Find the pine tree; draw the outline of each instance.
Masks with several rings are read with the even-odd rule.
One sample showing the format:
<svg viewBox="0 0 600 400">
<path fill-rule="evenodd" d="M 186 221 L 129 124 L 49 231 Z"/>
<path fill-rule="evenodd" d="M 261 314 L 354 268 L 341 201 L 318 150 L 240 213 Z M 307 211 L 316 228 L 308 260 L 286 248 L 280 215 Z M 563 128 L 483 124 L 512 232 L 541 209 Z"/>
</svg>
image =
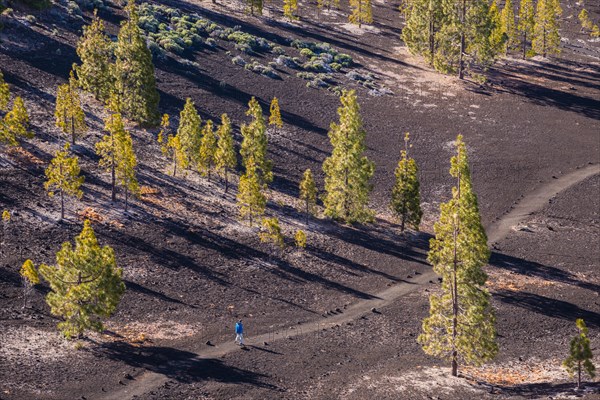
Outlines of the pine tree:
<svg viewBox="0 0 600 400">
<path fill-rule="evenodd" d="M 122 135 L 116 136 L 120 139 L 117 141 L 118 151 L 118 161 L 115 170 L 117 181 L 124 188 L 125 194 L 125 213 L 128 209 L 128 202 L 130 193 L 137 197 L 140 192 L 139 184 L 136 175 L 137 160 L 133 148 L 132 138 L 129 132 L 125 131 Z"/>
<path fill-rule="evenodd" d="M 28 300 L 30 296 L 34 286 L 40 283 L 39 275 L 33 263 L 29 258 L 23 264 L 20 270 L 20 275 L 22 280 L 23 286 L 23 297 L 24 299 L 23 308 L 26 308 L 28 305 Z"/>
<path fill-rule="evenodd" d="M 477 197 L 472 188 L 466 148 L 460 134 L 456 141 L 457 154 L 452 157 L 450 173 L 456 180 L 456 185 L 452 190 L 452 199 L 440 206 L 440 219 L 434 224 L 435 238 L 431 239 L 428 260 L 433 266 L 434 271 L 442 277 L 441 293 L 430 295 L 430 315 L 423 320 L 422 333 L 417 339 L 427 354 L 452 361 L 452 375 L 457 376 L 459 362 L 478 365 L 493 358 L 497 354 L 498 346 L 495 340 L 495 317 L 490 301 L 490 295 L 485 286 L 487 276 L 482 268 L 489 260 L 490 252 L 487 246 L 487 238 L 481 222 L 477 201 Z"/>
<path fill-rule="evenodd" d="M 168 137 L 170 134 L 170 122 L 169 115 L 165 113 L 162 117 L 160 125 L 160 130 L 157 137 L 157 141 L 161 146 L 161 152 L 166 156 L 166 146 L 168 142 Z"/>
<path fill-rule="evenodd" d="M 254 166 L 260 183 L 270 183 L 273 179 L 273 175 L 271 171 L 272 167 L 271 161 L 267 159 L 267 150 L 268 140 L 266 134 L 266 126 L 261 106 L 253 96 L 249 103 L 249 108 L 245 115 L 252 116 L 252 121 L 249 125 L 243 124 L 241 128 L 241 133 L 243 138 L 240 152 L 243 158 L 243 163 L 246 168 L 251 162 Z"/>
<path fill-rule="evenodd" d="M 84 181 L 84 177 L 80 177 L 80 168 L 77 156 L 69 157 L 69 144 L 67 143 L 64 147 L 63 151 L 57 151 L 54 158 L 51 161 L 45 172 L 47 180 L 44 185 L 48 193 L 52 198 L 57 191 L 60 195 L 61 207 L 61 220 L 64 219 L 64 202 L 65 196 L 74 197 L 79 199 L 84 195 L 80 188 Z"/>
<path fill-rule="evenodd" d="M 551 0 L 538 0 L 535 18 L 533 38 L 532 43 L 532 47 L 536 54 L 540 54 L 544 57 L 550 54 L 559 54 L 560 50 L 560 42 L 558 12 L 555 1 Z"/>
<path fill-rule="evenodd" d="M 55 112 L 56 124 L 65 134 L 69 134 L 71 138 L 71 143 L 75 146 L 76 139 L 82 135 L 87 129 L 85 122 L 85 114 L 82 108 L 75 77 L 73 71 L 70 72 L 69 83 L 59 86 L 57 91 Z"/>
<path fill-rule="evenodd" d="M 522 49 L 523 59 L 525 59 L 527 54 L 527 40 L 533 36 L 534 26 L 534 9 L 533 5 L 532 0 L 521 0 L 520 4 L 519 15 L 518 30 L 522 37 Z"/>
<path fill-rule="evenodd" d="M 115 89 L 122 101 L 122 112 L 133 120 L 145 125 L 151 125 L 158 122 L 158 111 L 159 95 L 156 88 L 155 73 L 151 53 L 147 46 L 143 32 L 139 26 L 139 18 L 134 0 L 130 0 L 126 10 L 128 14 L 128 18 L 121 26 L 118 37 L 118 43 L 115 51 L 116 61 L 114 67 Z"/>
<path fill-rule="evenodd" d="M 494 60 L 496 54 L 494 48 L 490 46 L 489 37 L 493 27 L 490 18 L 487 0 L 447 0 L 442 2 L 443 7 L 444 22 L 436 37 L 439 39 L 434 60 L 434 67 L 443 72 L 457 72 L 459 79 L 463 79 L 467 65 L 478 64 L 485 67 Z"/>
<path fill-rule="evenodd" d="M 306 223 L 308 224 L 309 215 L 314 215 L 316 207 L 317 191 L 315 183 L 313 179 L 312 172 L 309 168 L 304 172 L 303 179 L 300 184 L 299 188 L 300 196 L 300 200 L 304 201 L 305 205 L 306 219 Z"/>
<path fill-rule="evenodd" d="M 406 9 L 406 24 L 402 32 L 402 38 L 412 53 L 421 55 L 427 59 L 432 65 L 434 61 L 434 56 L 436 52 L 439 39 L 437 35 L 441 28 L 443 20 L 442 0 L 412 0 L 408 2 Z"/>
<path fill-rule="evenodd" d="M 241 219 L 248 218 L 250 226 L 252 226 L 255 219 L 265 214 L 266 198 L 263 192 L 264 186 L 260 181 L 255 166 L 251 160 L 247 166 L 246 164 L 246 171 L 240 178 L 238 190 L 237 199 Z"/>
<path fill-rule="evenodd" d="M 325 188 L 326 194 L 324 200 L 325 214 L 333 218 L 342 220 L 347 223 L 372 221 L 374 213 L 366 207 L 372 187 L 369 182 L 374 172 L 374 164 L 363 155 L 365 148 L 364 142 L 366 134 L 362 126 L 360 111 L 355 92 L 352 90 L 343 92 L 340 98 L 342 105 L 338 108 L 339 124 L 332 123 L 328 134 L 333 148 L 332 155 L 323 162 L 323 170 L 325 174 Z"/>
<path fill-rule="evenodd" d="M 371 0 L 350 0 L 351 13 L 348 21 L 361 27 L 363 23 L 370 24 L 373 22 Z"/>
<path fill-rule="evenodd" d="M 251 14 L 251 15 L 255 15 L 255 11 L 257 15 L 262 15 L 263 9 L 263 0 L 245 0 L 247 4 L 247 6 Z"/>
<path fill-rule="evenodd" d="M 494 53 L 499 53 L 505 46 L 507 39 L 507 35 L 504 29 L 502 17 L 498 10 L 496 1 L 494 0 L 491 5 L 489 9 L 489 18 L 491 26 L 491 30 L 489 38 L 490 47 Z"/>
<path fill-rule="evenodd" d="M 214 131 L 212 120 L 208 120 L 203 129 L 198 163 L 199 171 L 202 176 L 208 176 L 208 180 L 210 181 L 211 175 L 211 171 L 215 164 L 215 155 L 217 147 L 217 138 Z"/>
<path fill-rule="evenodd" d="M 181 167 L 186 169 L 190 167 L 191 164 L 196 162 L 201 144 L 201 120 L 198 114 L 193 101 L 189 98 L 187 98 L 183 109 L 180 113 L 180 118 L 177 133 L 177 138 L 181 146 L 182 160 Z"/>
<path fill-rule="evenodd" d="M 234 146 L 231 123 L 226 113 L 221 115 L 221 124 L 217 131 L 218 139 L 217 148 L 215 154 L 215 168 L 218 174 L 224 178 L 225 184 L 225 194 L 228 190 L 228 171 L 234 169 L 237 164 L 237 158 Z"/>
<path fill-rule="evenodd" d="M 21 97 L 16 97 L 14 101 L 12 109 L 5 115 L 1 125 L 0 126 L 0 141 L 13 146 L 19 145 L 17 139 L 20 137 L 27 138 L 31 138 L 34 136 L 33 132 L 29 131 L 29 116 L 24 103 Z"/>
<path fill-rule="evenodd" d="M 81 65 L 75 67 L 79 83 L 83 89 L 93 94 L 97 100 L 107 101 L 113 88 L 113 79 L 111 71 L 111 60 L 113 56 L 112 42 L 105 33 L 104 22 L 99 18 L 95 11 L 93 21 L 89 26 L 84 27 L 83 34 L 78 43 L 76 48 L 77 54 L 81 60 Z"/>
<path fill-rule="evenodd" d="M 263 218 L 262 223 L 262 229 L 259 235 L 261 242 L 266 243 L 270 242 L 277 246 L 280 249 L 284 249 L 285 245 L 284 239 L 278 219 L 274 217 L 270 218 Z"/>
<path fill-rule="evenodd" d="M 392 192 L 391 208 L 393 212 L 401 221 L 401 231 L 403 232 L 405 228 L 405 224 L 411 225 L 415 230 L 419 229 L 422 213 L 420 205 L 420 193 L 418 175 L 418 168 L 414 159 L 409 156 L 409 150 L 412 145 L 409 146 L 409 134 L 406 132 L 404 140 L 405 146 L 401 153 L 401 158 L 395 171 L 396 180 Z"/>
<path fill-rule="evenodd" d="M 185 162 L 185 155 L 182 149 L 182 147 L 178 137 L 177 136 L 169 135 L 167 139 L 167 151 L 168 157 L 173 160 L 173 175 L 175 178 L 178 164 L 182 169 Z"/>
<path fill-rule="evenodd" d="M 302 249 L 306 247 L 307 241 L 306 233 L 305 232 L 301 230 L 297 230 L 295 236 L 295 242 L 297 247 L 302 248 Z"/>
<path fill-rule="evenodd" d="M 100 158 L 99 165 L 111 173 L 111 200 L 116 202 L 117 169 L 121 160 L 122 155 L 121 151 L 123 147 L 121 143 L 125 140 L 126 133 L 121 114 L 115 113 L 108 116 L 105 122 L 105 129 L 108 133 L 95 146 L 96 152 Z"/>
<path fill-rule="evenodd" d="M 594 24 L 592 30 L 590 34 L 591 37 L 596 38 L 600 37 L 600 28 L 599 26 Z"/>
<path fill-rule="evenodd" d="M 59 330 L 69 339 L 75 336 L 81 336 L 85 330 L 103 331 L 102 317 L 108 318 L 115 310 L 125 290 L 125 286 L 122 279 L 122 270 L 116 266 L 114 251 L 110 246 L 100 247 L 90 223 L 86 219 L 82 232 L 75 240 L 75 247 L 69 242 L 63 243 L 62 248 L 56 253 L 56 266 L 41 265 L 39 271 L 43 278 L 49 283 L 51 291 L 47 295 L 46 300 L 51 309 L 51 314 L 65 319 L 58 326 Z"/>
<path fill-rule="evenodd" d="M 4 111 L 8 105 L 10 97 L 10 91 L 9 86 L 4 80 L 4 76 L 1 70 L 0 71 L 0 111 Z"/>
<path fill-rule="evenodd" d="M 290 20 L 294 20 L 298 18 L 296 14 L 297 13 L 298 5 L 297 0 L 283 0 L 283 15 Z"/>
<path fill-rule="evenodd" d="M 579 13 L 578 18 L 581 24 L 582 30 L 592 31 L 593 27 L 593 23 L 589 16 L 589 12 L 585 9 L 581 9 L 583 10 Z M 1 104 L 1 87 L 0 90 L 0 109 L 2 109 Z M 0 86 L 2 81 L 1 80 L 1 74 L 0 77 Z"/>
<path fill-rule="evenodd" d="M 501 14 L 502 27 L 503 31 L 506 35 L 505 49 L 505 53 L 508 54 L 509 50 L 514 47 L 517 43 L 517 32 L 515 22 L 515 18 L 514 9 L 513 5 L 512 0 L 506 0 L 504 7 Z"/>
<path fill-rule="evenodd" d="M 281 117 L 280 109 L 279 104 L 277 97 L 274 97 L 271 102 L 270 107 L 269 125 L 270 125 L 274 126 L 278 128 L 282 128 L 283 127 L 283 123 Z"/>
<path fill-rule="evenodd" d="M 593 356 L 590 343 L 590 339 L 587 337 L 588 333 L 588 330 L 583 319 L 577 319 L 576 324 L 579 334 L 570 341 L 570 350 L 568 358 L 562 363 L 571 377 L 577 372 L 577 389 L 581 389 L 581 380 L 582 370 L 586 372 L 592 380 L 595 376 L 595 367 L 592 361 Z"/>
</svg>

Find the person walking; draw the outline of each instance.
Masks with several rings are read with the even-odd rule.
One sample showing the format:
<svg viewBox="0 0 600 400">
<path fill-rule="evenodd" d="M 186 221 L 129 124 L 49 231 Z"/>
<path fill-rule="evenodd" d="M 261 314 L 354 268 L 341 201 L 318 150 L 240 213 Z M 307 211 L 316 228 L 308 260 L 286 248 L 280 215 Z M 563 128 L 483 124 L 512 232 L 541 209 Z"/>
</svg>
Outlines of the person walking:
<svg viewBox="0 0 600 400">
<path fill-rule="evenodd" d="M 244 345 L 243 338 L 243 326 L 241 318 L 236 324 L 235 327 L 235 333 L 236 335 L 235 342 L 239 342 L 239 345 L 242 346 Z"/>
</svg>

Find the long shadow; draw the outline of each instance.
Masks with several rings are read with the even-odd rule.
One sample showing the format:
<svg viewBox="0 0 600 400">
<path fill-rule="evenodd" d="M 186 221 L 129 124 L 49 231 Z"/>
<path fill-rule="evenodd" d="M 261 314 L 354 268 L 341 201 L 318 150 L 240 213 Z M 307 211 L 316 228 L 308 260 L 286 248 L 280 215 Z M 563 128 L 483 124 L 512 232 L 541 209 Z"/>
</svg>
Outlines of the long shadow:
<svg viewBox="0 0 600 400">
<path fill-rule="evenodd" d="M 520 398 L 529 399 L 552 398 L 560 398 L 559 395 L 563 395 L 567 393 L 574 394 L 573 390 L 575 387 L 575 383 L 567 383 L 555 384 L 551 382 L 540 382 L 542 383 L 527 384 L 523 384 L 507 386 L 502 385 L 498 386 L 502 389 L 502 393 L 506 396 L 517 396 Z M 600 382 L 584 382 L 581 383 L 587 390 L 592 389 L 596 392 L 600 392 Z M 572 397 L 578 397 L 576 394 Z"/>
<path fill-rule="evenodd" d="M 578 318 L 584 319 L 588 327 L 600 328 L 600 314 L 596 312 L 583 309 L 578 306 L 571 303 L 531 293 L 524 292 L 504 291 L 500 291 L 494 295 L 503 302 L 515 306 L 550 317 L 573 321 Z"/>
<path fill-rule="evenodd" d="M 136 347 L 120 341 L 105 343 L 91 351 L 97 356 L 122 362 L 133 367 L 160 374 L 181 383 L 191 383 L 207 381 L 248 385 L 269 389 L 278 389 L 262 380 L 269 377 L 263 374 L 237 368 L 226 364 L 223 360 L 199 357 L 194 353 L 169 347 L 152 346 Z"/>
<path fill-rule="evenodd" d="M 175 299 L 164 294 L 151 289 L 140 285 L 137 283 L 127 280 L 125 280 L 126 288 L 142 294 L 157 298 L 164 301 L 178 304 L 187 306 L 191 308 L 196 308 L 196 306 L 185 303 L 177 299 Z"/>
<path fill-rule="evenodd" d="M 505 254 L 493 252 L 490 258 L 489 265 L 511 271 L 522 275 L 538 277 L 587 289 L 599 293 L 600 291 L 600 285 L 592 282 L 582 281 L 578 279 L 571 273 L 558 268 L 545 265 L 532 261 L 526 260 Z"/>
<path fill-rule="evenodd" d="M 546 87 L 526 81 L 513 75 L 509 72 L 497 70 L 491 70 L 489 74 L 498 80 L 502 80 L 504 86 L 508 92 L 522 97 L 536 104 L 555 107 L 563 110 L 575 112 L 596 120 L 600 120 L 600 100 L 581 96 L 571 93 Z"/>
</svg>

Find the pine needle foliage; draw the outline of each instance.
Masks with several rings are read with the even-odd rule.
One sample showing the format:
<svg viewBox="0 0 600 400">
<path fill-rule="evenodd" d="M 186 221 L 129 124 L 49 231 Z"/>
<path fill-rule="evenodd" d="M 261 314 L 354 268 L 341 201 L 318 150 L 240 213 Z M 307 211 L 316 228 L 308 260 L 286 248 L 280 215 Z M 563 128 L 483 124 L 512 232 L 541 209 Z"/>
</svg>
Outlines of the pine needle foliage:
<svg viewBox="0 0 600 400">
<path fill-rule="evenodd" d="M 350 4 L 351 13 L 349 17 L 349 22 L 358 26 L 362 28 L 362 24 L 371 24 L 373 21 L 371 0 L 349 0 Z"/>
<path fill-rule="evenodd" d="M 570 348 L 569 355 L 563 363 L 563 365 L 571 377 L 575 374 L 577 374 L 577 388 L 581 389 L 582 372 L 585 372 L 593 380 L 595 376 L 595 367 L 592 361 L 593 357 L 590 340 L 588 337 L 588 329 L 583 319 L 576 319 L 576 326 L 579 331 L 578 335 L 573 338 L 570 343 Z"/>
<path fill-rule="evenodd" d="M 105 33 L 105 29 L 104 22 L 98 17 L 95 11 L 94 16 L 90 25 L 83 28 L 83 34 L 77 45 L 76 51 L 81 61 L 81 65 L 75 67 L 75 71 L 77 75 L 78 81 L 82 89 L 93 94 L 97 100 L 103 101 L 107 101 L 109 98 L 114 86 L 111 68 L 113 53 L 113 45 L 110 39 Z"/>
<path fill-rule="evenodd" d="M 31 259 L 27 259 L 23 264 L 19 272 L 20 272 L 21 277 L 25 279 L 30 285 L 36 285 L 40 283 L 40 278 L 38 273 Z"/>
<path fill-rule="evenodd" d="M 296 247 L 304 249 L 306 247 L 307 243 L 307 238 L 306 233 L 302 230 L 297 230 L 295 234 L 295 241 Z"/>
<path fill-rule="evenodd" d="M 545 57 L 549 55 L 556 55 L 560 53 L 559 15 L 563 12 L 559 5 L 553 0 L 538 0 L 537 5 L 533 32 L 532 47 L 534 52 Z"/>
<path fill-rule="evenodd" d="M 125 290 L 125 286 L 122 279 L 122 270 L 116 266 L 115 256 L 112 248 L 108 246 L 100 247 L 90 223 L 86 219 L 82 232 L 75 239 L 75 247 L 69 242 L 65 242 L 57 253 L 55 265 L 51 266 L 42 264 L 39 269 L 40 275 L 50 284 L 50 291 L 46 298 L 52 314 L 65 320 L 57 325 L 59 329 L 67 338 L 80 337 L 86 330 L 103 331 L 102 319 L 107 318 L 114 312 Z"/>
<path fill-rule="evenodd" d="M 4 80 L 4 76 L 1 70 L 0 71 L 0 111 L 5 111 L 8 105 L 10 97 L 10 91 L 9 86 Z"/>
<path fill-rule="evenodd" d="M 240 213 L 240 218 L 244 219 L 248 218 L 249 225 L 253 226 L 254 221 L 264 215 L 266 204 L 266 198 L 264 194 L 265 185 L 261 183 L 252 160 L 250 162 L 246 167 L 246 171 L 240 178 L 237 197 L 237 201 Z"/>
<path fill-rule="evenodd" d="M 439 220 L 434 224 L 435 238 L 431 239 L 428 260 L 433 266 L 434 271 L 442 277 L 441 292 L 430 295 L 430 314 L 423 322 L 421 334 L 418 340 L 427 354 L 450 361 L 452 365 L 452 375 L 457 376 L 459 363 L 479 365 L 494 358 L 498 351 L 498 346 L 496 342 L 495 315 L 490 302 L 490 295 L 485 286 L 487 277 L 482 267 L 486 265 L 491 254 L 487 246 L 487 238 L 481 222 L 476 195 L 473 191 L 465 143 L 460 134 L 456 141 L 456 153 L 451 160 L 450 175 L 457 180 L 452 190 L 452 198 L 446 203 L 441 204 Z"/>
<path fill-rule="evenodd" d="M 33 138 L 34 134 L 28 130 L 29 126 L 29 116 L 24 103 L 21 97 L 16 97 L 13 103 L 13 107 L 4 117 L 0 125 L 0 142 L 12 146 L 18 146 L 18 138 Z"/>
<path fill-rule="evenodd" d="M 139 17 L 134 0 L 129 0 L 126 10 L 129 18 L 121 26 L 118 37 L 118 41 L 115 53 L 116 60 L 114 66 L 115 91 L 119 94 L 122 104 L 122 113 L 132 119 L 143 125 L 153 125 L 158 123 L 158 110 L 159 96 L 156 86 L 154 66 L 151 53 L 147 46 L 145 37 L 139 25 Z"/>
<path fill-rule="evenodd" d="M 504 50 L 506 54 L 518 43 L 517 32 L 517 28 L 515 22 L 515 17 L 514 8 L 512 0 L 506 0 L 503 8 L 501 13 L 501 17 L 502 29 L 506 36 L 505 46 Z"/>
<path fill-rule="evenodd" d="M 309 215 L 314 215 L 316 211 L 317 191 L 316 185 L 313 178 L 312 172 L 310 169 L 306 169 L 303 175 L 303 178 L 299 186 L 300 200 L 304 202 L 305 207 L 306 219 L 306 224 L 308 222 Z"/>
<path fill-rule="evenodd" d="M 280 249 L 285 247 L 284 237 L 282 233 L 279 221 L 275 216 L 271 218 L 263 218 L 262 223 L 262 228 L 259 233 L 259 237 L 262 243 L 271 243 Z"/>
<path fill-rule="evenodd" d="M 372 186 L 369 181 L 374 172 L 374 165 L 364 154 L 366 133 L 362 125 L 359 106 L 355 92 L 352 90 L 343 92 L 340 98 L 341 105 L 338 109 L 339 123 L 332 123 L 328 134 L 333 148 L 331 156 L 326 159 L 323 164 L 323 170 L 325 174 L 325 195 L 324 199 L 325 213 L 329 217 L 349 223 L 357 222 L 362 223 L 371 221 L 375 213 L 367 207 L 369 196 Z"/>
<path fill-rule="evenodd" d="M 298 19 L 297 13 L 298 7 L 298 0 L 283 0 L 283 16 L 290 20 L 294 20 Z"/>
<path fill-rule="evenodd" d="M 202 138 L 199 152 L 198 165 L 199 172 L 203 176 L 207 176 L 210 182 L 211 172 L 215 164 L 215 155 L 217 148 L 217 138 L 214 131 L 212 120 L 208 120 L 205 124 L 202 133 Z"/>
<path fill-rule="evenodd" d="M 62 151 L 57 151 L 46 170 L 45 173 L 47 179 L 44 185 L 50 197 L 52 197 L 58 192 L 61 204 L 61 220 L 64 219 L 65 197 L 73 197 L 79 199 L 84 195 L 80 187 L 84 181 L 84 177 L 80 176 L 80 169 L 78 159 L 76 156 L 69 157 L 69 144 L 67 143 Z"/>
<path fill-rule="evenodd" d="M 224 179 L 225 185 L 225 193 L 227 193 L 229 184 L 228 173 L 230 170 L 234 170 L 237 164 L 237 158 L 232 133 L 231 122 L 227 114 L 222 114 L 221 119 L 221 124 L 217 131 L 218 140 L 215 155 L 215 169 L 220 176 Z"/>
<path fill-rule="evenodd" d="M 245 169 L 251 164 L 256 168 L 256 173 L 260 183 L 265 185 L 273 181 L 272 167 L 272 162 L 267 159 L 267 149 L 268 141 L 266 133 L 266 125 L 261 106 L 254 96 L 248 104 L 249 108 L 245 114 L 252 117 L 252 121 L 248 124 L 243 124 L 241 127 L 242 140 L 241 147 L 241 153 Z"/>
<path fill-rule="evenodd" d="M 401 226 L 401 231 L 403 232 L 407 224 L 418 231 L 422 215 L 420 203 L 420 186 L 418 178 L 418 168 L 415 160 L 409 156 L 409 150 L 412 145 L 409 145 L 409 133 L 405 133 L 404 148 L 401 152 L 401 157 L 395 172 L 395 184 L 392 190 L 391 201 L 391 209 L 395 216 L 400 220 Z"/>
<path fill-rule="evenodd" d="M 278 128 L 282 128 L 283 127 L 283 123 L 281 117 L 280 108 L 279 103 L 277 97 L 274 97 L 271 102 L 270 107 L 269 125 L 270 125 L 274 126 Z"/>
<path fill-rule="evenodd" d="M 177 133 L 177 138 L 181 147 L 182 157 L 180 166 L 185 169 L 196 163 L 198 156 L 202 138 L 201 133 L 201 119 L 196 109 L 193 101 L 189 98 L 187 98 L 183 109 L 180 113 L 180 118 Z"/>
<path fill-rule="evenodd" d="M 126 139 L 127 133 L 126 133 L 122 117 L 120 113 L 112 113 L 105 119 L 105 129 L 108 133 L 95 145 L 96 153 L 100 158 L 99 165 L 111 174 L 111 198 L 113 202 L 116 201 L 117 171 L 122 160 L 123 143 Z"/>
<path fill-rule="evenodd" d="M 520 5 L 518 17 L 518 25 L 517 27 L 522 39 L 521 42 L 522 52 L 522 56 L 524 60 L 527 55 L 527 47 L 528 41 L 532 38 L 534 30 L 535 19 L 535 15 L 533 3 L 533 0 L 521 0 Z"/>
<path fill-rule="evenodd" d="M 62 132 L 70 136 L 71 144 L 75 145 L 76 139 L 82 136 L 87 130 L 87 126 L 85 123 L 85 114 L 81 105 L 77 82 L 74 75 L 73 71 L 71 71 L 68 84 L 60 85 L 57 90 L 55 110 L 56 126 L 60 128 Z"/>
</svg>

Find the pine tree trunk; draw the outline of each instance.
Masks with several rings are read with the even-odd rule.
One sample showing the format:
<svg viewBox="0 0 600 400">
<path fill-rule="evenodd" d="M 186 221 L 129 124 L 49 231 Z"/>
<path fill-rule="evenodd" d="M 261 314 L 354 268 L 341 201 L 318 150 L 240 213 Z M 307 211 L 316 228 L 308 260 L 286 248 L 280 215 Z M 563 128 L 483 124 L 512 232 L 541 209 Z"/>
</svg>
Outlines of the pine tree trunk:
<svg viewBox="0 0 600 400">
<path fill-rule="evenodd" d="M 125 212 L 129 211 L 128 210 L 128 195 L 129 191 L 126 185 L 125 190 Z"/>
<path fill-rule="evenodd" d="M 544 27 L 543 34 L 543 57 L 546 57 L 547 52 L 546 49 L 546 31 Z"/>
<path fill-rule="evenodd" d="M 307 195 L 306 202 L 306 224 L 308 227 L 309 217 L 309 200 Z"/>
<path fill-rule="evenodd" d="M 459 66 L 459 79 L 464 79 L 464 63 L 465 41 L 465 30 L 466 8 L 466 0 L 463 0 L 462 4 L 461 25 L 461 41 L 460 45 Z"/>
<path fill-rule="evenodd" d="M 71 129 L 72 145 L 75 145 L 75 140 L 76 142 L 75 135 L 75 128 L 74 119 L 75 118 L 71 117 Z"/>
<path fill-rule="evenodd" d="M 578 378 L 577 389 L 580 389 L 581 387 L 581 361 L 578 361 Z"/>
<path fill-rule="evenodd" d="M 227 168 L 225 168 L 225 193 L 229 192 L 228 191 L 228 175 Z"/>
<path fill-rule="evenodd" d="M 358 14 L 359 28 L 361 28 L 362 22 L 362 10 L 361 5 L 362 7 L 362 0 L 358 0 Z"/>
<path fill-rule="evenodd" d="M 527 34 L 525 31 L 523 34 L 523 41 L 522 45 L 523 49 L 523 59 L 526 59 L 526 44 Z"/>
<path fill-rule="evenodd" d="M 174 159 L 173 164 L 173 177 L 177 176 L 176 175 L 177 164 L 176 159 Z"/>
<path fill-rule="evenodd" d="M 60 190 L 61 204 L 61 220 L 65 219 L 64 218 L 64 193 L 62 189 Z"/>
<path fill-rule="evenodd" d="M 112 202 L 116 202 L 116 183 L 114 159 L 114 154 L 113 152 L 112 158 L 113 160 L 111 168 L 111 183 L 112 187 L 111 190 L 111 198 Z"/>
<path fill-rule="evenodd" d="M 458 263 L 457 254 L 457 238 L 460 227 L 459 228 L 460 221 L 457 217 L 453 234 L 454 243 L 453 248 L 453 286 L 452 290 L 453 314 L 452 325 L 453 323 L 452 340 L 452 345 L 453 349 L 452 354 L 452 376 L 457 376 L 458 370 L 458 355 L 456 347 L 457 336 L 458 314 L 459 309 L 458 305 L 457 274 Z M 460 171 L 457 178 L 458 183 L 457 186 L 458 190 L 457 199 L 457 208 L 460 208 L 460 198 L 461 194 L 460 187 Z"/>
</svg>

